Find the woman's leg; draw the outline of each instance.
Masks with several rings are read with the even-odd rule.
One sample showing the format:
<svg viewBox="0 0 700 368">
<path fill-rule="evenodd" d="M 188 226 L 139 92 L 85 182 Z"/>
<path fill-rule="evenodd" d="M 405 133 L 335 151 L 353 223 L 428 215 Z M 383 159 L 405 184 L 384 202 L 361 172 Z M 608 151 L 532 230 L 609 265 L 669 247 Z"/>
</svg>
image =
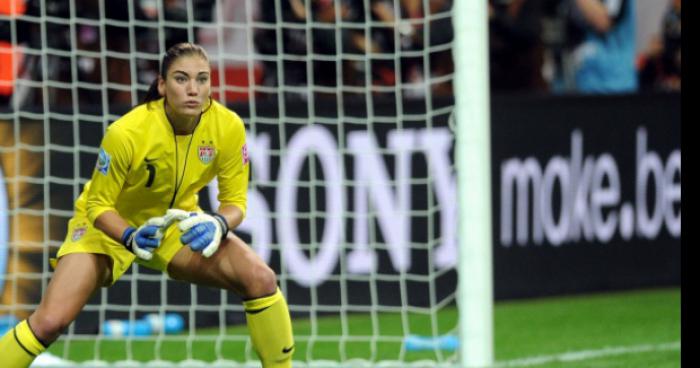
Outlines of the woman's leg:
<svg viewBox="0 0 700 368">
<path fill-rule="evenodd" d="M 49 345 L 56 340 L 64 329 L 73 322 L 92 294 L 109 280 L 111 276 L 111 262 L 108 256 L 100 254 L 80 253 L 73 253 L 61 257 L 41 301 L 39 306 L 28 319 L 29 324 L 39 340 Z"/>
<path fill-rule="evenodd" d="M 233 291 L 245 299 L 253 299 L 273 294 L 277 288 L 276 275 L 248 245 L 235 235 L 229 234 L 219 247 L 218 251 L 208 258 L 204 257 L 200 252 L 195 252 L 186 246 L 181 248 L 175 255 L 168 265 L 168 275 L 175 279 L 196 284 L 215 287 Z"/>
<path fill-rule="evenodd" d="M 173 258 L 168 266 L 168 273 L 172 278 L 201 285 L 211 286 L 233 291 L 243 298 L 248 326 L 253 344 L 265 368 L 291 367 L 291 359 L 294 347 L 289 311 L 284 297 L 277 287 L 275 274 L 251 248 L 235 235 L 229 234 L 216 253 L 209 258 L 203 256 L 187 247 L 183 247 Z"/>
<path fill-rule="evenodd" d="M 3 353 L 3 365 L 12 368 L 27 368 L 37 355 L 44 351 L 77 316 L 95 290 L 106 283 L 111 276 L 110 260 L 108 256 L 98 254 L 76 253 L 66 255 L 60 258 L 53 275 L 38 307 L 27 320 L 23 321 L 0 338 L 0 349 Z"/>
</svg>

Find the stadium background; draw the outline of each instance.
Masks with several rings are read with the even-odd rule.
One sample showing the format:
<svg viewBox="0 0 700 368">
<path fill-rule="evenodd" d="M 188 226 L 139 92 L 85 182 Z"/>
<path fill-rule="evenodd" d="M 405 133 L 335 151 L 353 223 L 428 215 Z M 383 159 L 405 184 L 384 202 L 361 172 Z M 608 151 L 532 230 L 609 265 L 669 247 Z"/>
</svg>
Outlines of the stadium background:
<svg viewBox="0 0 700 368">
<path fill-rule="evenodd" d="M 493 119 L 494 267 L 495 297 L 499 300 L 588 292 L 680 285 L 680 197 L 672 193 L 680 191 L 680 160 L 680 127 L 667 122 L 680 120 L 680 101 L 676 94 L 653 94 L 641 96 L 607 97 L 568 97 L 496 96 L 493 101 Z M 536 158 L 544 172 L 552 157 L 572 157 L 572 133 L 580 132 L 583 145 L 581 154 L 587 159 L 611 155 L 619 171 L 619 200 L 605 205 L 586 203 L 576 211 L 585 211 L 578 217 L 572 207 L 562 207 L 562 194 L 572 189 L 561 185 L 561 177 L 555 179 L 548 204 L 553 208 L 552 223 L 568 232 L 579 231 L 577 239 L 567 237 L 554 243 L 546 237 L 536 242 L 530 229 L 524 242 L 516 241 L 517 221 L 533 227 L 533 217 L 517 218 L 515 202 L 504 208 L 503 199 L 507 192 L 518 198 L 516 183 L 504 183 L 502 168 L 506 160 Z M 10 233 L 13 244 L 36 244 L 24 247 L 18 262 L 8 262 L 10 274 L 19 263 L 24 273 L 43 270 L 47 255 L 42 248 L 44 215 L 19 215 L 11 217 L 10 229 L 21 229 Z M 21 207 L 42 211 L 44 189 L 51 193 L 50 208 L 71 212 L 73 193 L 69 186 L 57 184 L 42 185 L 26 185 L 21 191 Z M 52 153 L 49 157 L 52 177 L 70 180 L 76 175 L 87 176 L 94 160 L 89 154 L 81 155 L 83 173 L 75 173 L 72 160 L 62 158 L 60 153 Z M 24 175 L 41 177 L 44 155 L 25 152 L 20 161 Z M 416 217 L 412 222 L 411 240 L 415 242 L 428 241 L 427 218 Z M 320 292 L 322 304 L 334 305 L 340 302 L 337 283 L 325 282 Z M 310 302 L 308 287 L 290 282 L 290 303 L 306 304 Z M 18 288 L 27 293 L 20 296 L 21 304 L 37 302 L 39 287 L 28 285 L 42 281 L 16 278 L 27 284 Z M 429 272 L 425 254 L 415 249 L 408 272 L 425 275 Z M 161 302 L 156 291 L 161 285 L 156 283 L 139 289 L 139 302 L 156 305 Z M 64 237 L 66 218 L 48 215 L 51 239 L 58 240 Z M 441 275 L 438 283 L 443 289 L 441 296 L 453 291 L 456 279 L 454 270 Z M 40 123 L 22 122 L 22 130 L 34 131 L 26 138 L 44 142 L 43 129 Z M 52 130 L 50 141 L 55 144 L 70 144 L 73 131 L 65 129 Z M 594 234 L 602 225 L 591 221 L 590 216 L 599 216 L 616 228 L 602 239 Z M 624 230 L 622 204 L 628 204 L 635 208 L 632 230 Z M 388 284 L 380 292 L 390 305 L 399 303 L 398 290 Z M 130 304 L 130 284 L 122 284 L 109 294 Z M 379 263 L 380 273 L 396 272 L 388 254 L 381 254 Z M 428 302 L 424 290 L 416 290 L 412 305 L 426 306 Z M 662 166 L 650 168 L 642 166 L 644 155 L 658 158 Z M 271 206 L 275 207 L 274 191 L 260 187 L 260 191 Z M 646 131 L 646 150 L 640 153 L 639 129 Z M 185 299 L 168 301 L 177 304 L 189 304 L 189 293 L 175 293 Z M 96 320 L 88 314 L 84 317 L 93 333 L 97 329 Z M 268 260 L 279 270 L 279 252 L 274 251 Z M 13 155 L 6 155 L 5 172 L 12 173 Z M 380 141 L 385 141 L 390 127 L 374 132 Z M 309 239 L 308 226 L 299 226 L 300 238 Z M 508 229 L 503 229 L 503 211 L 512 218 Z M 599 179 L 598 188 L 613 188 L 608 179 Z M 13 288 L 7 284 L 4 300 L 17 300 L 10 292 Z M 426 187 L 414 186 L 418 198 L 425 197 Z M 246 106 L 232 104 L 234 109 L 246 117 Z M 530 212 L 534 206 L 532 189 L 527 189 Z M 202 206 L 210 207 L 208 193 L 202 193 Z M 504 242 L 503 232 L 510 232 L 513 240 Z M 420 176 L 421 164 L 416 164 L 413 170 Z M 360 291 L 368 285 L 358 282 L 356 290 Z M 433 123 L 447 129 L 447 121 Z M 383 106 L 379 103 L 374 112 L 381 114 Z M 270 126 L 269 134 L 274 137 L 279 134 Z M 352 292 L 362 304 L 362 293 Z M 268 111 L 259 107 L 258 113 L 275 110 L 271 105 Z M 418 210 L 427 205 L 416 203 L 414 209 Z M 341 265 L 330 265 L 338 273 Z M 11 176 L 5 176 L 8 183 L 14 183 Z M 541 145 L 543 138 L 552 144 Z M 9 208 L 15 206 L 10 196 Z M 587 232 L 583 228 L 597 226 Z M 214 292 L 210 298 L 219 299 Z M 15 193 L 10 186 L 7 193 Z M 572 224 L 577 217 L 580 224 Z M 425 285 L 415 284 L 419 289 Z"/>
</svg>

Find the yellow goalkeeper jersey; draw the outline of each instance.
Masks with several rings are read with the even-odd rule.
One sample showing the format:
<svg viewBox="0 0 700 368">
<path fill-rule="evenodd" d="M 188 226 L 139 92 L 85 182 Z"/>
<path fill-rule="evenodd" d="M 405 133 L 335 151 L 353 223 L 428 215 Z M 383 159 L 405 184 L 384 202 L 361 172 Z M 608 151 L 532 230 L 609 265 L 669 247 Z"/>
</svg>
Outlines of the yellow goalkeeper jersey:
<svg viewBox="0 0 700 368">
<path fill-rule="evenodd" d="M 105 211 L 114 210 L 133 226 L 139 226 L 151 217 L 162 216 L 168 208 L 177 208 L 189 211 L 198 211 L 198 192 L 216 177 L 219 191 L 218 198 L 222 206 L 233 205 L 241 209 L 245 216 L 249 168 L 249 162 L 243 121 L 239 116 L 216 101 L 202 114 L 198 124 L 191 135 L 175 135 L 165 113 L 163 98 L 136 107 L 108 127 L 102 141 L 95 169 L 91 178 L 75 203 L 76 217 L 84 213 L 92 224 Z"/>
</svg>

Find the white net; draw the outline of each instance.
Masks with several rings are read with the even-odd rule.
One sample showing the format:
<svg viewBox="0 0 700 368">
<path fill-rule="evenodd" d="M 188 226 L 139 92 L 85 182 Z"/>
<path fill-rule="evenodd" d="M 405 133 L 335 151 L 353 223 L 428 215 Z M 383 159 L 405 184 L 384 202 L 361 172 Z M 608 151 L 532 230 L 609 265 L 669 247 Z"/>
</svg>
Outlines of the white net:
<svg viewBox="0 0 700 368">
<path fill-rule="evenodd" d="M 114 1 L 4 0 L 0 10 L 0 200 L 0 315 L 9 320 L 26 317 L 37 305 L 51 275 L 50 261 L 63 241 L 75 198 L 91 175 L 103 129 L 140 100 L 158 71 L 158 63 L 167 47 L 182 40 L 203 44 L 211 56 L 215 96 L 245 118 L 252 167 L 248 219 L 236 230 L 276 272 L 292 314 L 296 344 L 295 362 L 300 366 L 417 366 L 450 365 L 456 363 L 456 189 L 450 116 L 452 112 L 451 0 L 154 0 Z M 234 293 L 173 282 L 167 276 L 136 265 L 112 287 L 99 291 L 39 365 L 55 359 L 69 365 L 113 364 L 190 366 L 200 364 L 227 366 L 231 361 L 253 366 L 259 364 L 248 338 L 241 301 Z M 199 196 L 203 208 L 216 208 L 214 185 Z"/>
</svg>

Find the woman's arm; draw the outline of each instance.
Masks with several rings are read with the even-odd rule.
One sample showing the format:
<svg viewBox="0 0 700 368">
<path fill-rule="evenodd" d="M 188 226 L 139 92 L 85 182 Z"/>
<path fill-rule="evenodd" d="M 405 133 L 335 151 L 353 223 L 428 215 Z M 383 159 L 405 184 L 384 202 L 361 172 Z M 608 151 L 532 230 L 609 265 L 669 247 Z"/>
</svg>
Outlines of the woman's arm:
<svg viewBox="0 0 700 368">
<path fill-rule="evenodd" d="M 94 222 L 94 226 L 116 241 L 121 242 L 122 240 L 121 238 L 124 232 L 130 225 L 115 211 L 108 210 L 99 215 Z"/>
<path fill-rule="evenodd" d="M 229 229 L 232 230 L 239 226 L 243 220 L 244 216 L 243 211 L 235 205 L 227 205 L 219 208 L 218 213 L 226 219 Z"/>
</svg>

